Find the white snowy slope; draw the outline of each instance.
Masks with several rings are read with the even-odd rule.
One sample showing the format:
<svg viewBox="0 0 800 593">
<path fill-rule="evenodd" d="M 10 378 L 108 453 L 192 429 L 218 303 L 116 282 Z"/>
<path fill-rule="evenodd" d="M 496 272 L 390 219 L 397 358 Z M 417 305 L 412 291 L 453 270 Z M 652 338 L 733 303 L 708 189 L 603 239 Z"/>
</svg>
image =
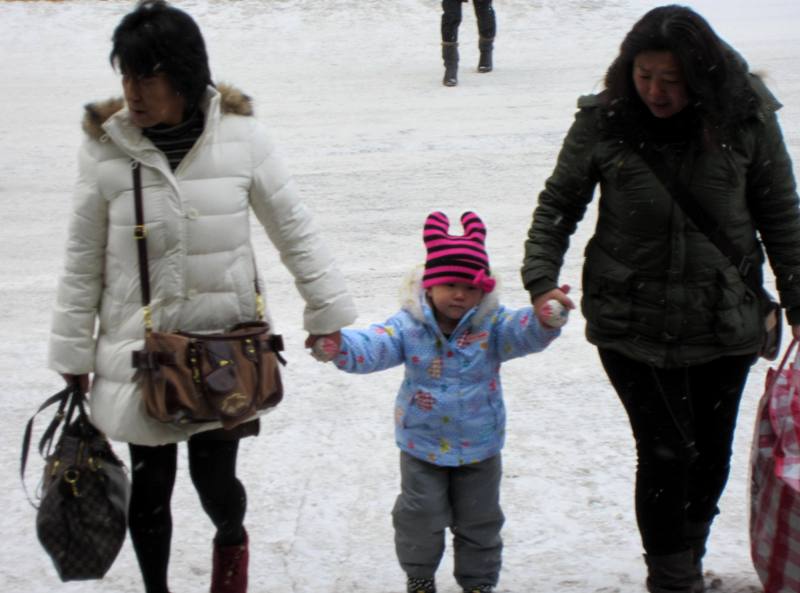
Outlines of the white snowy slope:
<svg viewBox="0 0 800 593">
<path fill-rule="evenodd" d="M 527 304 L 518 271 L 531 211 L 574 114 L 576 96 L 596 90 L 626 31 L 653 3 L 642 0 L 497 0 L 499 28 L 494 73 L 476 74 L 477 38 L 471 6 L 465 4 L 459 87 L 441 86 L 438 0 L 242 0 L 177 3 L 196 17 L 207 37 L 214 80 L 234 83 L 255 98 L 258 117 L 267 122 L 345 274 L 360 310 L 359 326 L 384 319 L 396 310 L 400 276 L 424 257 L 420 226 L 430 210 L 443 209 L 454 219 L 465 209 L 477 210 L 488 224 L 488 247 L 494 269 L 504 278 L 503 300 L 513 307 Z M 0 2 L 0 304 L 0 452 L 0 469 L 6 481 L 0 491 L 0 590 L 17 593 L 70 592 L 134 593 L 143 590 L 129 541 L 103 582 L 61 584 L 35 536 L 33 509 L 27 504 L 18 480 L 20 442 L 25 421 L 43 399 L 59 388 L 59 379 L 44 367 L 50 310 L 60 265 L 84 103 L 120 94 L 119 81 L 107 63 L 111 30 L 134 2 L 77 0 L 61 2 Z M 402 371 L 349 377 L 313 360 L 303 348 L 300 299 L 262 232 L 255 228 L 260 266 L 268 281 L 270 307 L 288 346 L 285 402 L 263 421 L 263 436 L 242 442 L 239 471 L 249 493 L 247 524 L 251 539 L 250 591 L 261 593 L 402 593 L 405 579 L 395 560 L 390 512 L 398 487 L 397 453 L 393 440 L 393 399 Z M 643 593 L 644 570 L 633 510 L 634 445 L 622 408 L 602 374 L 594 349 L 583 340 L 584 320 L 575 312 L 560 339 L 548 351 L 506 364 L 503 373 L 509 413 L 503 498 L 507 521 L 500 593 Z M 766 78 L 785 108 L 779 113 L 789 148 L 796 160 L 800 152 L 800 5 L 794 0 L 700 0 L 692 3 Z M 754 411 L 768 365 L 762 362 L 755 367 L 742 404 L 732 475 L 712 537 L 706 566 L 724 581 L 719 593 L 744 593 L 757 583 L 748 552 L 748 458 Z M 174 593 L 208 591 L 212 530 L 191 487 L 183 451 L 175 493 L 171 585 Z M 594 225 L 591 210 L 573 240 L 562 276 L 579 297 L 582 248 Z M 438 574 L 441 593 L 457 593 L 449 550 Z M 42 464 L 35 457 L 29 470 L 29 487 L 34 487 Z"/>
</svg>

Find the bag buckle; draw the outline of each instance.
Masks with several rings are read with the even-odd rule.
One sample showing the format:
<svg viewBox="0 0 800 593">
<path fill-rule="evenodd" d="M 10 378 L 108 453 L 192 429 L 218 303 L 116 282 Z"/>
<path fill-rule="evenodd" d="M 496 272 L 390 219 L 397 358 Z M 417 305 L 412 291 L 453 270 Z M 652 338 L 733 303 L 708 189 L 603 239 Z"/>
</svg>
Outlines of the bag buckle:
<svg viewBox="0 0 800 593">
<path fill-rule="evenodd" d="M 742 277 L 747 277 L 752 269 L 752 263 L 747 257 L 743 257 L 740 261 L 737 267 L 738 271 Z"/>
<path fill-rule="evenodd" d="M 284 345 L 282 335 L 278 334 L 271 334 L 268 339 L 269 347 L 274 353 L 279 362 L 284 366 L 286 366 L 287 362 L 285 358 L 280 354 L 284 349 Z"/>
</svg>

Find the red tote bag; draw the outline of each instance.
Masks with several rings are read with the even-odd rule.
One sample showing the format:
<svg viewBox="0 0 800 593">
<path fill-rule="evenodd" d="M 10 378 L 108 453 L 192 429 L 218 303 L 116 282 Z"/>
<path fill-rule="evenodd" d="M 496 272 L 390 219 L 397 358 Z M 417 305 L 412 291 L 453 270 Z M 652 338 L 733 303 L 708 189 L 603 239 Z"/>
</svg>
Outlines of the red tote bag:
<svg viewBox="0 0 800 593">
<path fill-rule="evenodd" d="M 756 571 L 764 587 L 764 593 L 800 593 L 800 351 L 797 340 L 792 340 L 777 369 L 768 370 L 765 391 L 759 404 L 751 455 L 750 522 L 751 554 Z"/>
</svg>

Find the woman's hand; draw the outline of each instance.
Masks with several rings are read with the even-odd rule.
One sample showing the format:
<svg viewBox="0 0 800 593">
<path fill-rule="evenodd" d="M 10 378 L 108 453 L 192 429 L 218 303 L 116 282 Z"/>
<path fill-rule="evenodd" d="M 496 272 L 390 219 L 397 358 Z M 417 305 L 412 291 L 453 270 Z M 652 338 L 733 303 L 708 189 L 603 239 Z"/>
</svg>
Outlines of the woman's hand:
<svg viewBox="0 0 800 593">
<path fill-rule="evenodd" d="M 61 373 L 61 375 L 67 383 L 71 385 L 77 383 L 82 393 L 87 394 L 90 389 L 90 379 L 89 374 L 85 374 L 75 375 L 71 374 Z"/>
<path fill-rule="evenodd" d="M 552 299 L 556 300 L 569 310 L 574 310 L 576 307 L 574 303 L 567 295 L 570 290 L 570 285 L 562 285 L 560 288 L 556 288 L 536 296 L 537 297 L 532 298 L 532 304 L 536 315 L 540 322 L 543 324 L 545 320 L 542 319 L 541 312 L 545 303 Z"/>
<path fill-rule="evenodd" d="M 542 324 L 547 325 L 547 320 L 543 318 L 542 313 L 545 305 L 549 300 L 554 299 L 563 305 L 567 310 L 571 310 L 575 309 L 575 303 L 566 295 L 570 290 L 570 286 L 565 284 L 560 287 L 551 290 L 532 298 L 532 304 L 537 317 Z"/>
<path fill-rule="evenodd" d="M 337 354 L 341 346 L 341 332 L 337 331 L 333 333 L 322 335 L 309 335 L 305 342 L 305 347 L 312 349 L 311 353 L 313 357 L 322 362 L 330 362 Z"/>
<path fill-rule="evenodd" d="M 792 331 L 792 335 L 795 340 L 800 340 L 800 324 L 796 324 L 798 325 L 792 325 L 791 327 Z"/>
</svg>

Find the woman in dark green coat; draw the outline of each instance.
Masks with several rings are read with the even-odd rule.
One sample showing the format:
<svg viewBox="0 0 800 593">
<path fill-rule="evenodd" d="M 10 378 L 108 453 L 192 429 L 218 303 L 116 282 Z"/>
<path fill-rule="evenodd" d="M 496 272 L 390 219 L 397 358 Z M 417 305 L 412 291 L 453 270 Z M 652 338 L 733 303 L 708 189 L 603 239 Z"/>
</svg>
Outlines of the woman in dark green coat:
<svg viewBox="0 0 800 593">
<path fill-rule="evenodd" d="M 558 287 L 558 275 L 569 240 L 599 184 L 600 192 L 596 230 L 585 250 L 582 305 L 588 340 L 598 347 L 601 361 L 629 416 L 637 447 L 636 514 L 648 568 L 647 589 L 652 593 L 696 593 L 704 590 L 701 563 L 710 526 L 729 473 L 732 439 L 742 390 L 763 338 L 763 304 L 745 282 L 739 270 L 686 215 L 648 163 L 671 185 L 678 180 L 747 260 L 758 284 L 762 282 L 761 268 L 766 251 L 793 335 L 800 338 L 800 213 L 792 168 L 775 114 L 780 105 L 737 53 L 720 40 L 705 20 L 689 8 L 672 5 L 650 10 L 628 33 L 607 73 L 603 92 L 579 99 L 579 111 L 561 149 L 556 168 L 540 195 L 527 239 L 522 278 L 537 311 L 552 297 L 571 309 L 575 305 Z"/>
</svg>

